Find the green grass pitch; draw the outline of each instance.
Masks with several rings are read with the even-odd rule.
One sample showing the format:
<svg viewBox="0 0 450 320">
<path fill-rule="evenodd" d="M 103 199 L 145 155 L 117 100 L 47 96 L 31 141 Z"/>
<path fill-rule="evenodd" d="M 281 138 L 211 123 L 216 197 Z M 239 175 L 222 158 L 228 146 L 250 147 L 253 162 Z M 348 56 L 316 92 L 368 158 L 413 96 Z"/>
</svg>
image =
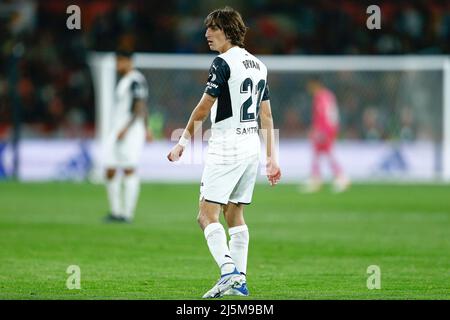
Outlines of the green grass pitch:
<svg viewBox="0 0 450 320">
<path fill-rule="evenodd" d="M 252 204 L 246 208 L 246 220 L 250 230 L 250 244 L 248 270 L 249 299 L 450 299 L 450 187 L 443 185 L 354 185 L 347 193 L 336 195 L 325 189 L 317 194 L 305 195 L 298 193 L 295 185 L 280 184 L 274 188 L 261 184 L 256 187 Z M 197 184 L 146 184 L 142 186 L 135 222 L 129 225 L 104 224 L 100 221 L 107 210 L 106 193 L 103 187 L 98 185 L 65 183 L 25 184 L 2 182 L 0 188 L 0 299 L 198 299 L 212 286 L 219 276 L 218 269 L 209 252 L 202 233 L 196 222 L 198 191 Z M 81 270 L 81 290 L 70 290 L 66 287 L 68 265 L 78 265 Z M 381 269 L 381 289 L 368 290 L 367 285 L 367 267 L 375 264 Z"/>
</svg>

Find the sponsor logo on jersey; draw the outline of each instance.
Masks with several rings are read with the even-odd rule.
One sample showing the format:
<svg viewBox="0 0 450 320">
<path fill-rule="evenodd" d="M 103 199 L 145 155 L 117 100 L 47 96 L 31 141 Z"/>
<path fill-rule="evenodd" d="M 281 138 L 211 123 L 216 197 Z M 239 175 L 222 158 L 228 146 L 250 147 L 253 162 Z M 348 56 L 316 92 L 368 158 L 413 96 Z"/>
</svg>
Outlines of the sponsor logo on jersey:
<svg viewBox="0 0 450 320">
<path fill-rule="evenodd" d="M 215 88 L 218 88 L 218 85 L 211 82 L 207 82 L 207 86 Z"/>
</svg>

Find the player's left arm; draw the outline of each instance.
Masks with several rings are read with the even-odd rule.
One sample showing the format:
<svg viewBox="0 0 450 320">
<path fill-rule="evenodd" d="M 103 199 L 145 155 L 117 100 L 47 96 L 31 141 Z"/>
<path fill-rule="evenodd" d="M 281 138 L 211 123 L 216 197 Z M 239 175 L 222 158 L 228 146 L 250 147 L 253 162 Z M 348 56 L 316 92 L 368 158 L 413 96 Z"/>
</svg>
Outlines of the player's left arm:
<svg viewBox="0 0 450 320">
<path fill-rule="evenodd" d="M 260 119 L 261 127 L 266 146 L 266 172 L 269 183 L 273 186 L 277 184 L 281 177 L 281 172 L 280 168 L 278 164 L 275 144 L 273 120 L 269 98 L 265 100 L 261 101 L 260 108 Z"/>
<path fill-rule="evenodd" d="M 151 133 L 149 133 L 148 120 L 148 110 L 147 103 L 148 91 L 146 83 L 144 82 L 133 81 L 130 88 L 131 89 L 132 99 L 131 111 L 132 115 L 130 119 L 123 129 L 119 132 L 118 137 L 118 141 L 124 138 L 129 129 L 134 123 L 137 119 L 142 118 L 144 121 L 146 132 L 147 137 L 151 136 Z"/>
<path fill-rule="evenodd" d="M 196 130 L 198 130 L 200 126 L 194 125 L 199 122 L 203 122 L 209 114 L 211 109 L 215 102 L 216 98 L 206 93 L 204 93 L 201 99 L 197 105 L 192 112 L 188 122 L 184 130 L 179 142 L 174 146 L 167 156 L 169 161 L 177 161 L 181 156 L 187 143 L 191 138 L 194 134 Z"/>
</svg>

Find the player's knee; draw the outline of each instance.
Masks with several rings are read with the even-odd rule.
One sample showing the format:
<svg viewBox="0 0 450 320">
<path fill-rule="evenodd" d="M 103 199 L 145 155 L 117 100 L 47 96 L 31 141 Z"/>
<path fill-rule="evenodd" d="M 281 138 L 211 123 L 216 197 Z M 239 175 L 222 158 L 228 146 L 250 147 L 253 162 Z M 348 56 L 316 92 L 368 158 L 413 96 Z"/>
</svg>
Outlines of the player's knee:
<svg viewBox="0 0 450 320">
<path fill-rule="evenodd" d="M 199 225 L 202 229 L 205 229 L 207 225 L 211 223 L 207 215 L 206 215 L 200 211 L 197 217 L 197 221 Z"/>
<path fill-rule="evenodd" d="M 242 225 L 245 225 L 245 221 L 242 215 L 235 215 L 233 216 L 229 216 L 226 220 L 228 227 L 234 227 Z"/>
<path fill-rule="evenodd" d="M 217 217 L 213 214 L 200 210 L 198 215 L 197 218 L 198 225 L 203 229 L 207 228 L 205 227 L 212 223 L 219 222 L 218 217 Z"/>
<path fill-rule="evenodd" d="M 200 214 L 202 213 L 199 213 L 197 217 L 197 222 L 201 229 L 204 230 L 208 224 L 207 219 L 205 219 L 205 217 Z"/>
<path fill-rule="evenodd" d="M 242 225 L 246 224 L 245 223 L 243 215 L 243 208 L 242 204 L 237 204 L 239 205 L 233 204 L 231 203 L 226 206 L 224 210 L 224 216 L 228 226 L 231 227 Z"/>
</svg>

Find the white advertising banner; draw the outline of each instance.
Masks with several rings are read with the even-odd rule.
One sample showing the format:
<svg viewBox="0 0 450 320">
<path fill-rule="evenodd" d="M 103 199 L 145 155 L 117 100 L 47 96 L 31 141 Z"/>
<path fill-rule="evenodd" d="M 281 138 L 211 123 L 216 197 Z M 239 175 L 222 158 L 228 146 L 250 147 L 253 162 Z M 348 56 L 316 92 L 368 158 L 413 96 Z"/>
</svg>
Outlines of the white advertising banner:
<svg viewBox="0 0 450 320">
<path fill-rule="evenodd" d="M 382 142 L 341 141 L 335 146 L 334 155 L 346 174 L 354 181 L 433 181 L 439 177 L 436 160 L 437 156 L 435 144 L 428 142 L 420 142 L 401 144 Z M 94 141 L 64 140 L 25 140 L 20 143 L 20 155 L 19 180 L 24 181 L 72 180 L 79 181 L 89 179 L 94 182 L 101 180 L 103 170 L 101 152 Z M 180 162 L 172 163 L 167 160 L 167 155 L 173 144 L 169 141 L 147 143 L 142 156 L 139 171 L 142 181 L 175 182 L 199 182 L 207 149 L 207 144 L 190 145 L 186 150 Z M 281 140 L 279 148 L 279 159 L 282 170 L 282 180 L 286 182 L 302 182 L 309 176 L 311 164 L 311 147 L 307 140 Z M 0 169 L 7 174 L 12 170 L 12 149 L 7 145 L 1 148 L 0 159 Z M 321 166 L 324 177 L 330 178 L 331 174 L 327 159 L 322 159 Z M 258 180 L 265 181 L 264 158 L 262 157 Z"/>
</svg>

